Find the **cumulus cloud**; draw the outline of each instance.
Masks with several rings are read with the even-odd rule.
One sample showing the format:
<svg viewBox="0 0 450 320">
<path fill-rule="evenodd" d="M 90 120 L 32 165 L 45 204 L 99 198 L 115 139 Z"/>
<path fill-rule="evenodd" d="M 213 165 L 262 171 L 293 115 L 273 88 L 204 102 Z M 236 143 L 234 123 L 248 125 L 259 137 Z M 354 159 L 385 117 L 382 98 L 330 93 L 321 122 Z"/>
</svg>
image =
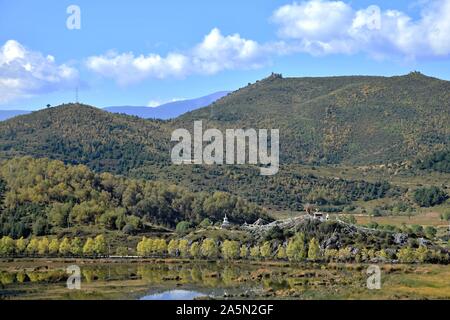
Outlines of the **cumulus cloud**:
<svg viewBox="0 0 450 320">
<path fill-rule="evenodd" d="M 398 56 L 413 59 L 431 57 L 448 56 L 450 52 L 450 0 L 438 0 L 425 2 L 419 19 L 415 20 L 403 12 L 396 10 L 382 10 L 374 5 L 361 10 L 355 10 L 348 4 L 342 1 L 311 0 L 282 6 L 275 11 L 271 19 L 278 27 L 278 35 L 285 41 L 291 52 L 296 51 L 305 52 L 316 55 L 341 53 L 346 54 L 365 52 L 371 56 L 379 58 L 384 57 Z"/>
<path fill-rule="evenodd" d="M 66 64 L 56 64 L 54 57 L 50 55 L 45 56 L 38 52 L 29 50 L 15 40 L 9 40 L 0 47 L 0 104 L 5 104 L 18 99 L 25 98 L 39 94 L 46 93 L 66 88 L 72 87 L 78 82 L 78 73 L 76 69 Z"/>
<path fill-rule="evenodd" d="M 205 36 L 202 42 L 194 48 L 190 55 L 194 72 L 209 74 L 214 74 L 223 70 L 244 69 L 253 69 L 262 66 L 266 61 L 264 52 L 264 48 L 255 41 L 244 39 L 238 34 L 223 36 L 218 28 L 214 28 L 209 34 Z"/>
<path fill-rule="evenodd" d="M 262 66 L 266 61 L 267 55 L 263 54 L 264 48 L 254 41 L 242 38 L 239 34 L 235 34 L 226 36 L 222 35 L 219 29 L 215 28 L 204 37 L 203 41 L 184 53 L 174 52 L 168 54 L 164 57 L 153 53 L 146 55 L 136 55 L 131 52 L 125 53 L 119 53 L 112 51 L 104 55 L 92 56 L 86 60 L 86 67 L 104 77 L 113 79 L 121 85 L 125 85 L 140 81 L 147 78 L 154 78 L 161 79 L 174 77 L 179 78 L 194 74 L 215 74 L 223 70 L 250 69 Z"/>
<path fill-rule="evenodd" d="M 124 85 L 140 81 L 146 78 L 150 77 L 162 79 L 169 77 L 183 77 L 189 64 L 188 57 L 184 55 L 176 53 L 170 53 L 165 58 L 157 54 L 150 54 L 146 56 L 142 55 L 136 56 L 131 52 L 121 54 L 111 51 L 104 55 L 89 57 L 86 62 L 87 67 L 91 70 L 107 78 L 114 78 L 119 84 Z"/>
</svg>

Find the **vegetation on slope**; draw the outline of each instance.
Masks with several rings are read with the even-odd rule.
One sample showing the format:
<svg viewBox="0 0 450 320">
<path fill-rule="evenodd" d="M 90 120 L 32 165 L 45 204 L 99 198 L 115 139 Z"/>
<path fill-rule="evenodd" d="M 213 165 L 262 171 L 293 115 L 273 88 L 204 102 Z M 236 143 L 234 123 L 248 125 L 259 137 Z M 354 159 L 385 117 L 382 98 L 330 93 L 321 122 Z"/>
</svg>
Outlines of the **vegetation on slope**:
<svg viewBox="0 0 450 320">
<path fill-rule="evenodd" d="M 361 76 L 316 78 L 282 78 L 278 76 L 272 76 L 241 89 L 227 96 L 208 107 L 188 113 L 175 120 L 176 126 L 191 128 L 193 120 L 203 120 L 207 127 L 230 128 L 280 128 L 281 163 L 313 163 L 370 164 L 403 161 L 443 149 L 450 141 L 448 126 L 450 122 L 450 82 L 424 76 L 419 73 L 412 73 L 402 77 L 365 77 Z"/>
<path fill-rule="evenodd" d="M 195 197 L 209 197 L 204 191 L 224 191 L 266 207 L 282 210 L 302 210 L 304 204 L 310 202 L 332 210 L 340 210 L 352 206 L 352 202 L 390 198 L 409 207 L 413 204 L 411 199 L 421 206 L 435 205 L 446 200 L 446 190 L 439 190 L 436 203 L 428 192 L 422 192 L 422 196 L 413 196 L 418 183 L 412 185 L 408 163 L 414 163 L 420 169 L 447 172 L 448 164 L 450 89 L 449 82 L 413 73 L 406 76 L 386 78 L 380 77 L 285 78 L 275 75 L 234 92 L 208 107 L 191 112 L 171 121 L 146 120 L 128 116 L 111 114 L 89 106 L 73 104 L 48 109 L 0 122 L 0 159 L 9 159 L 23 155 L 61 160 L 66 164 L 83 164 L 91 176 L 100 177 L 99 173 L 109 172 L 137 179 L 150 179 L 151 182 L 136 182 L 141 195 L 148 196 L 146 183 L 157 185 L 156 179 L 181 185 L 195 192 Z M 244 166 L 175 166 L 170 163 L 170 135 L 174 128 L 192 129 L 194 120 L 203 120 L 205 128 L 279 128 L 281 137 L 281 171 L 274 177 L 261 177 L 255 168 Z M 124 204 L 121 193 L 117 196 L 96 183 L 96 178 L 92 181 L 95 192 L 86 196 L 75 195 L 49 200 L 37 190 L 30 188 L 36 194 L 14 206 L 5 208 L 14 219 L 11 223 L 16 234 L 47 232 L 50 228 L 47 211 L 57 202 L 61 207 L 57 209 L 75 217 L 86 215 L 88 222 L 81 218 L 73 223 L 99 224 L 96 213 L 85 213 L 95 207 L 102 213 L 117 216 L 138 217 L 141 222 L 120 221 L 118 230 L 129 224 L 127 230 L 152 222 L 173 227 L 178 222 L 191 217 L 189 209 L 173 208 L 171 202 L 144 204 L 147 199 L 139 199 L 137 204 Z M 393 184 L 389 176 L 366 179 L 364 171 L 359 178 L 343 177 L 335 174 L 343 164 L 369 165 L 378 163 L 388 164 L 397 163 L 405 173 L 401 189 Z M 315 164 L 338 164 L 325 175 L 302 171 L 298 163 Z M 196 213 L 194 223 L 210 215 L 217 218 L 219 213 Z M 5 204 L 16 196 L 7 181 L 10 190 L 6 192 Z M 114 176 L 113 181 L 123 181 L 128 186 L 129 179 Z M 28 168 L 20 168 L 26 176 Z M 111 198 L 104 201 L 105 192 Z M 168 183 L 161 183 L 163 191 Z M 239 203 L 234 196 L 232 203 Z M 0 179 L 0 195 L 3 186 Z"/>
<path fill-rule="evenodd" d="M 135 117 L 112 114 L 90 106 L 75 104 L 69 104 L 46 109 L 0 123 L 0 151 L 3 158 L 26 155 L 60 160 L 70 164 L 84 164 L 96 171 L 104 171 L 116 173 L 124 173 L 131 169 L 149 163 L 168 163 L 168 145 L 170 141 L 170 132 L 164 122 L 155 120 L 146 120 Z"/>
<path fill-rule="evenodd" d="M 225 213 L 235 223 L 252 222 L 261 217 L 266 217 L 263 209 L 240 198 L 223 192 L 206 193 L 208 192 L 194 193 L 184 188 L 156 181 L 133 180 L 106 173 L 98 174 L 93 172 L 84 165 L 68 166 L 59 161 L 53 161 L 46 159 L 35 159 L 24 157 L 6 161 L 0 165 L 0 192 L 3 199 L 3 207 L 0 214 L 0 234 L 14 237 L 49 234 L 59 229 L 77 225 L 93 225 L 110 230 L 121 230 L 130 234 L 145 230 L 148 225 L 155 224 L 174 228 L 180 221 L 188 221 L 192 224 L 197 224 L 209 217 L 213 222 L 221 221 Z"/>
<path fill-rule="evenodd" d="M 258 168 L 247 166 L 174 166 L 160 167 L 148 166 L 132 170 L 130 176 L 142 177 L 166 181 L 187 186 L 191 189 L 196 191 L 215 190 L 223 191 L 238 195 L 263 206 L 281 210 L 291 210 L 302 211 L 304 203 L 314 203 L 320 206 L 343 206 L 359 200 L 365 201 L 382 198 L 398 196 L 405 193 L 405 189 L 394 186 L 385 181 L 369 182 L 358 180 L 341 179 L 333 177 L 323 177 L 313 174 L 306 174 L 290 166 L 282 166 L 280 172 L 276 175 L 268 177 L 260 176 Z"/>
</svg>

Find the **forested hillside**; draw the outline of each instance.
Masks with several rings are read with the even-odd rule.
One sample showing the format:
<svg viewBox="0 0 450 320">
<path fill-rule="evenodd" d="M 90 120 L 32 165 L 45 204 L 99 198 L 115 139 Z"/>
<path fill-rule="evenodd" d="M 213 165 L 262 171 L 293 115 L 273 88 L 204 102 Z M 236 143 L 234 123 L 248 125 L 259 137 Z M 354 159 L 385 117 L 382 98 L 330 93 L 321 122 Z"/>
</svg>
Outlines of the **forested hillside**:
<svg viewBox="0 0 450 320">
<path fill-rule="evenodd" d="M 181 187 L 150 180 L 136 180 L 115 176 L 109 173 L 96 174 L 84 165 L 68 166 L 59 161 L 26 157 L 13 159 L 0 164 L 0 198 L 2 202 L 0 214 L 0 234 L 11 236 L 15 238 L 31 234 L 38 235 L 50 234 L 72 226 L 96 226 L 101 229 L 118 230 L 131 234 L 144 231 L 153 224 L 174 228 L 179 222 L 186 221 L 193 226 L 208 218 L 214 222 L 220 222 L 225 214 L 236 223 L 253 222 L 260 217 L 267 218 L 263 209 L 240 198 L 223 192 L 195 193 Z"/>
<path fill-rule="evenodd" d="M 69 104 L 38 111 L 0 123 L 0 152 L 2 158 L 10 158 L 14 156 L 29 155 L 35 157 L 44 157 L 61 160 L 71 164 L 85 164 L 95 171 L 126 172 L 131 169 L 149 163 L 167 164 L 168 147 L 170 140 L 170 132 L 164 122 L 155 120 L 146 120 L 135 117 L 112 114 L 90 106 L 75 104 Z"/>
<path fill-rule="evenodd" d="M 283 163 L 332 163 L 369 164 L 402 161 L 443 149 L 450 141 L 450 82 L 428 77 L 416 72 L 405 76 L 388 78 L 382 77 L 285 78 L 275 75 L 239 90 L 208 107 L 188 113 L 177 119 L 177 127 L 187 126 L 195 120 L 204 120 L 209 127 L 266 128 L 280 128 L 281 157 Z"/>
<path fill-rule="evenodd" d="M 283 78 L 277 74 L 229 94 L 208 107 L 193 111 L 171 121 L 146 120 L 122 115 L 112 114 L 84 105 L 65 105 L 36 112 L 0 123 L 0 157 L 10 157 L 16 155 L 28 155 L 58 159 L 71 163 L 82 163 L 97 171 L 125 172 L 147 164 L 169 164 L 171 131 L 177 128 L 184 128 L 193 131 L 193 120 L 203 120 L 204 126 L 222 129 L 233 128 L 280 128 L 281 163 L 334 164 L 356 164 L 361 165 L 398 162 L 422 158 L 449 148 L 450 136 L 450 82 L 428 77 L 417 72 L 401 77 L 373 77 Z"/>
<path fill-rule="evenodd" d="M 267 177 L 259 175 L 259 169 L 247 166 L 219 166 L 215 167 L 201 166 L 174 166 L 162 167 L 148 166 L 130 171 L 131 176 L 168 181 L 172 183 L 188 186 L 192 190 L 200 191 L 211 190 L 219 190 L 238 195 L 260 205 L 273 209 L 302 211 L 305 203 L 313 203 L 323 207 L 333 207 L 337 209 L 356 201 L 361 200 L 366 201 L 380 198 L 402 196 L 407 190 L 400 188 L 385 181 L 371 182 L 360 180 L 350 180 L 303 173 L 295 167 L 284 166 L 277 175 Z"/>
<path fill-rule="evenodd" d="M 450 82 L 412 73 L 406 76 L 392 77 L 367 77 L 363 76 L 312 78 L 285 78 L 275 74 L 230 94 L 208 107 L 196 110 L 171 121 L 147 120 L 124 115 L 112 114 L 87 105 L 69 104 L 43 110 L 0 122 L 0 159 L 27 156 L 60 160 L 67 164 L 83 164 L 96 173 L 109 172 L 137 179 L 147 179 L 181 185 L 194 191 L 225 191 L 268 208 L 299 210 L 308 202 L 339 209 L 354 202 L 390 197 L 405 198 L 408 190 L 382 180 L 364 181 L 364 177 L 339 179 L 332 173 L 344 165 L 353 166 L 392 165 L 402 168 L 407 174 L 414 175 L 414 170 L 448 172 L 448 155 L 450 136 Z M 170 163 L 171 132 L 177 128 L 185 128 L 193 132 L 193 120 L 203 120 L 204 128 L 213 127 L 224 130 L 228 128 L 280 128 L 280 172 L 272 177 L 261 177 L 257 169 L 245 166 L 175 166 Z M 298 169 L 297 164 L 335 168 L 327 175 L 305 174 Z"/>
</svg>

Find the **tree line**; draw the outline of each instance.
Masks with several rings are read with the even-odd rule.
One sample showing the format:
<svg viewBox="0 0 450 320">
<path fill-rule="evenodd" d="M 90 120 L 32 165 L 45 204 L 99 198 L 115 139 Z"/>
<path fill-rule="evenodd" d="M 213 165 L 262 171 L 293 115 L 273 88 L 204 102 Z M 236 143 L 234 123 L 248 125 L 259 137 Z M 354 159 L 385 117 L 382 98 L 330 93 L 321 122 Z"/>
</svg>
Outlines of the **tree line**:
<svg viewBox="0 0 450 320">
<path fill-rule="evenodd" d="M 403 263 L 426 263 L 446 263 L 450 262 L 448 253 L 432 249 L 422 245 L 417 248 L 406 246 L 398 250 L 392 249 L 383 249 L 379 250 L 347 246 L 337 249 L 321 248 L 318 240 L 314 237 L 307 241 L 305 234 L 300 232 L 282 244 L 276 241 L 265 241 L 259 244 L 242 243 L 235 240 L 227 240 L 220 242 L 210 238 L 199 241 L 190 242 L 186 239 L 173 239 L 168 242 L 164 239 L 143 237 L 137 245 L 136 252 L 140 257 L 173 257 L 216 260 L 220 258 L 226 260 L 280 260 L 294 262 L 314 261 L 319 262 L 369 262 L 373 261 L 386 262 L 397 261 Z"/>
<path fill-rule="evenodd" d="M 371 248 L 362 248 L 347 246 L 337 249 L 321 248 L 319 241 L 314 237 L 308 241 L 304 233 L 299 232 L 287 241 L 282 243 L 275 241 L 264 241 L 258 244 L 243 243 L 235 240 L 218 241 L 210 238 L 206 238 L 200 241 L 190 241 L 186 239 L 174 239 L 168 240 L 160 238 L 151 238 L 143 237 L 136 247 L 136 254 L 141 257 L 200 259 L 214 260 L 218 259 L 231 260 L 277 260 L 288 261 L 296 263 L 309 261 L 318 262 L 342 262 L 346 263 L 353 262 L 359 263 L 364 262 L 388 262 L 397 261 L 401 263 L 446 263 L 450 262 L 448 253 L 421 245 L 416 248 L 406 246 L 399 249 L 384 249 L 378 250 Z M 93 238 L 88 238 L 84 241 L 77 237 L 70 239 L 66 237 L 60 240 L 55 238 L 51 239 L 46 237 L 26 239 L 22 238 L 15 240 L 7 236 L 0 238 L 0 257 L 7 257 L 25 256 L 30 257 L 105 257 L 111 255 L 103 234 Z M 123 255 L 129 255 L 126 247 Z"/>
<path fill-rule="evenodd" d="M 109 254 L 107 244 L 104 235 L 99 235 L 94 238 L 89 237 L 84 241 L 77 237 L 70 239 L 66 237 L 60 240 L 56 238 L 50 239 L 47 237 L 26 239 L 22 237 L 16 240 L 13 239 L 8 236 L 3 236 L 0 240 L 0 256 L 5 257 L 19 256 L 36 257 L 69 257 L 101 257 Z"/>
</svg>

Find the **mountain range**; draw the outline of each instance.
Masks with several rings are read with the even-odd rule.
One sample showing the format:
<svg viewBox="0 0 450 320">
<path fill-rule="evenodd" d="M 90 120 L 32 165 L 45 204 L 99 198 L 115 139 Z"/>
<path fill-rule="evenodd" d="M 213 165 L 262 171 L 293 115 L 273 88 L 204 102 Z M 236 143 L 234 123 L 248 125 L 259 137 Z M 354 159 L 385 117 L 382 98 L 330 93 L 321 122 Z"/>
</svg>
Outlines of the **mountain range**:
<svg viewBox="0 0 450 320">
<path fill-rule="evenodd" d="M 186 187 L 193 192 L 224 191 L 268 208 L 280 210 L 301 210 L 304 203 L 308 202 L 341 208 L 354 202 L 390 197 L 404 198 L 408 190 L 403 187 L 381 180 L 387 177 L 365 178 L 364 174 L 342 177 L 348 168 L 360 168 L 401 166 L 408 169 L 420 160 L 419 170 L 427 169 L 445 172 L 450 140 L 450 82 L 434 78 L 415 72 L 404 76 L 386 77 L 357 76 L 312 78 L 285 78 L 275 74 L 226 95 L 205 107 L 190 111 L 170 120 L 148 119 L 113 113 L 91 106 L 79 104 L 66 104 L 41 110 L 0 122 L 0 160 L 26 156 L 61 160 L 65 163 L 74 165 L 83 164 L 96 172 L 107 172 L 149 181 L 163 181 Z M 170 160 L 171 134 L 176 128 L 185 128 L 192 132 L 195 120 L 201 120 L 205 129 L 210 128 L 226 129 L 231 128 L 280 129 L 280 172 L 273 177 L 262 177 L 254 166 L 231 166 L 173 165 Z M 316 167 L 327 168 L 326 174 L 316 172 Z"/>
<path fill-rule="evenodd" d="M 230 91 L 219 91 L 221 92 L 216 92 L 209 95 L 198 98 L 181 100 L 162 104 L 156 107 L 140 106 L 115 106 L 102 108 L 102 109 L 112 113 L 124 114 L 147 119 L 171 119 L 189 111 L 190 111 L 207 106 L 230 93 Z M 31 111 L 25 110 L 0 110 L 0 122 L 17 116 L 31 113 Z"/>
<path fill-rule="evenodd" d="M 280 160 L 282 164 L 333 164 L 366 165 L 408 161 L 448 148 L 450 140 L 449 128 L 450 118 L 450 82 L 425 76 L 419 73 L 412 73 L 404 76 L 388 77 L 357 76 L 314 78 L 284 78 L 279 75 L 273 75 L 225 96 L 206 107 L 191 111 L 171 120 L 149 120 L 106 112 L 97 108 L 84 105 L 71 104 L 45 109 L 5 121 L 0 123 L 0 157 L 4 158 L 16 155 L 28 155 L 61 159 L 73 163 L 86 163 L 94 169 L 122 172 L 149 162 L 170 162 L 170 133 L 177 128 L 192 129 L 194 120 L 202 120 L 205 128 L 263 128 L 280 130 Z"/>
</svg>

